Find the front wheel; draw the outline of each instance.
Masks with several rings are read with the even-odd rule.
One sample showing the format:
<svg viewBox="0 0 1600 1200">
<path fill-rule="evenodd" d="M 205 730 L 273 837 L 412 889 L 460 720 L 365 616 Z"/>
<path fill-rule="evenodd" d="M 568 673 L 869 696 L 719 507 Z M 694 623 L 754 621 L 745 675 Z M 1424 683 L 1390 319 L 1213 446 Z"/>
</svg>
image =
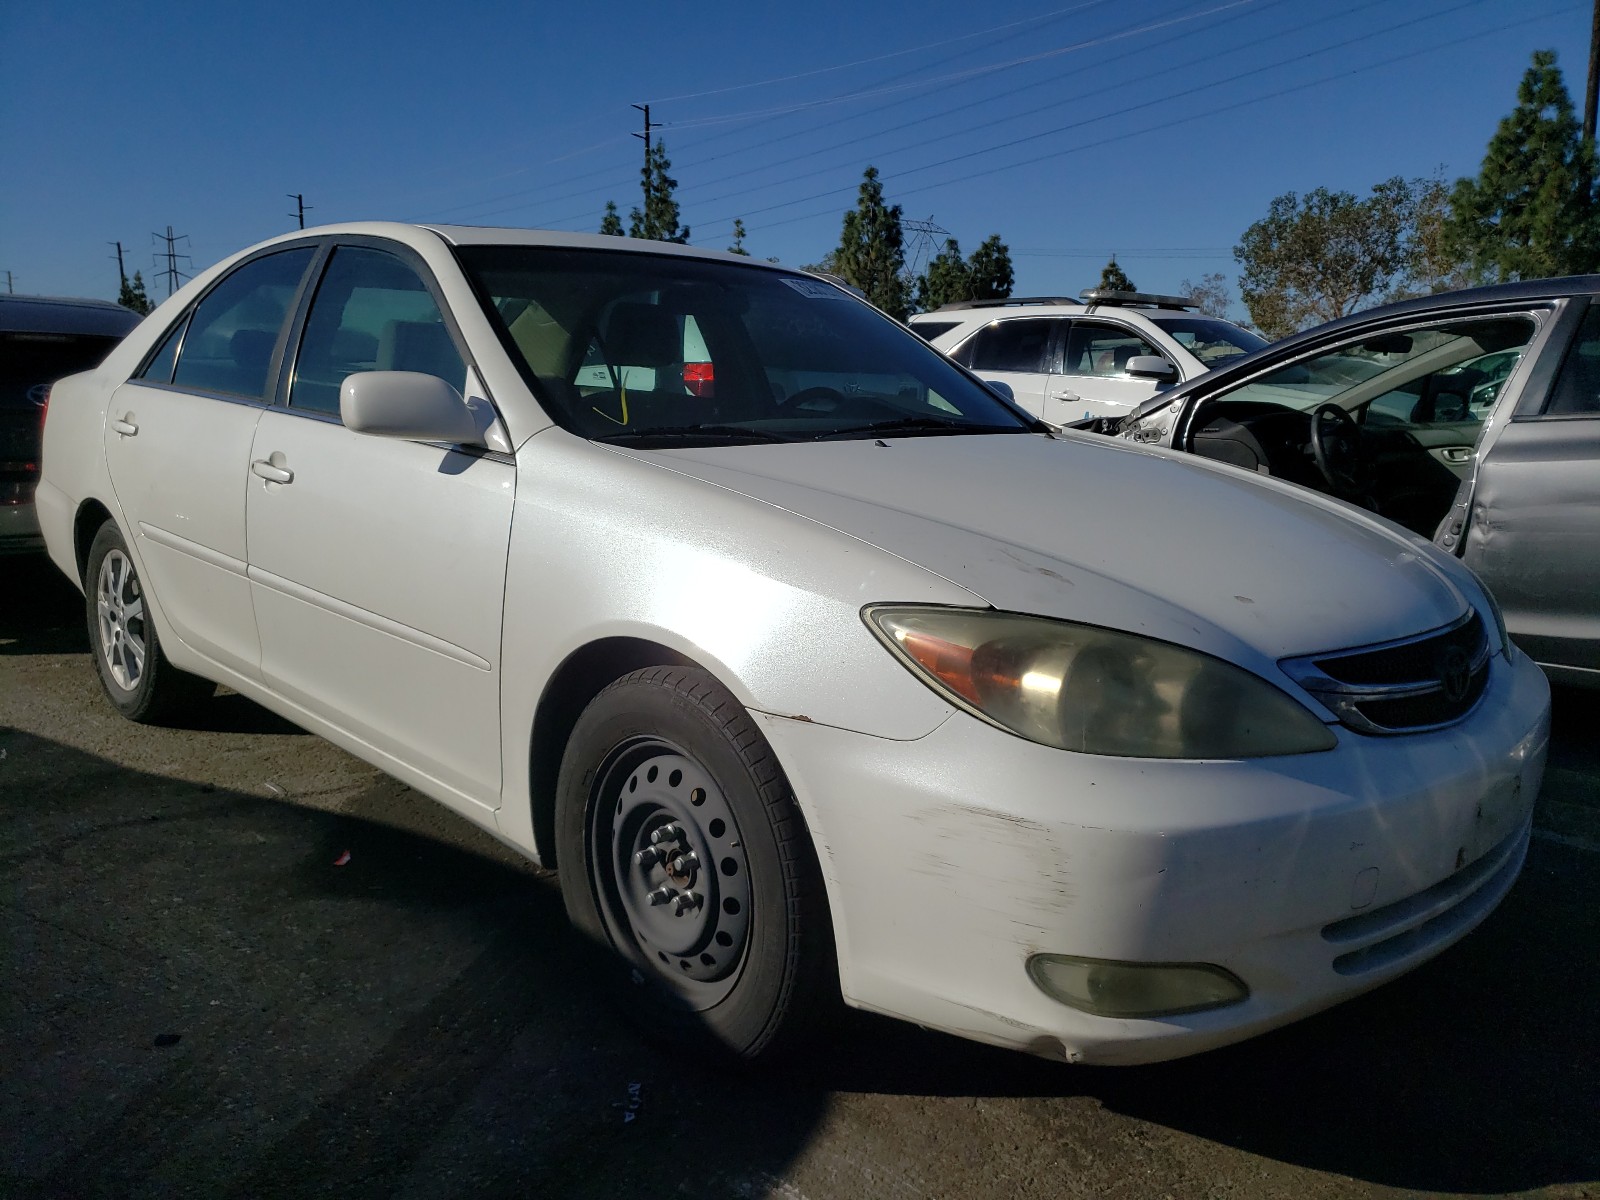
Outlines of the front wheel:
<svg viewBox="0 0 1600 1200">
<path fill-rule="evenodd" d="M 156 724 L 172 719 L 214 691 L 214 684 L 173 667 L 162 650 L 149 612 L 146 593 L 125 542 L 115 523 L 109 520 L 102 525 L 92 542 L 86 566 L 85 588 L 88 634 L 98 676 L 108 697 L 123 715 L 139 723 Z"/>
<path fill-rule="evenodd" d="M 566 906 L 573 924 L 620 959 L 619 986 L 630 1009 L 676 1029 L 695 1024 L 738 1057 L 755 1060 L 794 1040 L 837 992 L 831 934 L 814 851 L 789 785 L 764 738 L 740 704 L 705 671 L 682 667 L 654 667 L 632 673 L 602 691 L 578 719 L 563 760 L 557 799 L 557 851 Z"/>
</svg>

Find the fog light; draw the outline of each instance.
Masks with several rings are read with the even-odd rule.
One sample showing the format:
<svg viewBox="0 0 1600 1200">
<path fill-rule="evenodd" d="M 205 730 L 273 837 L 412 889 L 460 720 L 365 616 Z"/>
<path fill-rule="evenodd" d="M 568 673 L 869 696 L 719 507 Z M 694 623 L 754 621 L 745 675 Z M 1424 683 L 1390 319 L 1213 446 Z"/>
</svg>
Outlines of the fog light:
<svg viewBox="0 0 1600 1200">
<path fill-rule="evenodd" d="M 1248 997 L 1248 988 L 1236 976 L 1220 967 L 1211 964 L 1131 963 L 1040 953 L 1029 958 L 1026 969 L 1036 985 L 1055 1000 L 1094 1015 L 1112 1017 L 1162 1017 L 1195 1012 L 1236 1003 Z"/>
</svg>

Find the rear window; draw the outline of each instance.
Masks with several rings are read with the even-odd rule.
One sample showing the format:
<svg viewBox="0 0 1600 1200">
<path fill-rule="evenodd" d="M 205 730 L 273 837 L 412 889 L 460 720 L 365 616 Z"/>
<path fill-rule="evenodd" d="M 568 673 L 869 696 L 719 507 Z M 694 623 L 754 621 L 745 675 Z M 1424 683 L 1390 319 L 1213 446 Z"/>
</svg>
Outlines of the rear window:
<svg viewBox="0 0 1600 1200">
<path fill-rule="evenodd" d="M 958 327 L 962 322 L 958 321 L 919 321 L 910 322 L 909 327 L 912 331 L 930 342 L 948 332 Z"/>
<path fill-rule="evenodd" d="M 97 366 L 120 339 L 111 337 L 27 332 L 0 335 L 0 407 L 7 409 L 31 408 L 43 402 L 43 388 L 66 376 Z"/>
</svg>

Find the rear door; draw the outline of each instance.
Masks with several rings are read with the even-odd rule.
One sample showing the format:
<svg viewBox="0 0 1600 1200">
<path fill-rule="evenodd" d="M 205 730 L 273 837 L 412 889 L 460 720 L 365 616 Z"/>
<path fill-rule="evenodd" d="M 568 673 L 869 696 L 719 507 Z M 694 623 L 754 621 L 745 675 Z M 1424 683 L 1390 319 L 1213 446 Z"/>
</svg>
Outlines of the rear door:
<svg viewBox="0 0 1600 1200">
<path fill-rule="evenodd" d="M 1503 608 L 1509 629 L 1521 647 L 1556 676 L 1576 682 L 1600 682 L 1600 307 L 1591 303 L 1562 358 L 1551 388 L 1526 392 L 1515 414 L 1484 451 L 1472 492 L 1462 558 L 1484 578 Z M 1545 354 L 1561 353 L 1558 345 Z"/>
<path fill-rule="evenodd" d="M 229 669 L 255 678 L 259 667 L 259 648 L 246 573 L 245 501 L 250 449 L 256 425 L 273 390 L 287 321 L 316 250 L 304 245 L 251 258 L 222 279 L 170 331 L 140 373 L 117 389 L 108 406 L 104 445 L 113 487 L 125 519 L 123 531 L 143 565 L 143 577 L 178 637 L 194 650 Z"/>
<path fill-rule="evenodd" d="M 1027 317 L 998 320 L 982 328 L 953 352 L 951 357 L 984 380 L 1004 385 L 1017 405 L 1036 417 L 1046 418 L 1046 395 L 1051 379 L 1059 364 L 1059 334 L 1067 323 L 1059 318 Z"/>
</svg>

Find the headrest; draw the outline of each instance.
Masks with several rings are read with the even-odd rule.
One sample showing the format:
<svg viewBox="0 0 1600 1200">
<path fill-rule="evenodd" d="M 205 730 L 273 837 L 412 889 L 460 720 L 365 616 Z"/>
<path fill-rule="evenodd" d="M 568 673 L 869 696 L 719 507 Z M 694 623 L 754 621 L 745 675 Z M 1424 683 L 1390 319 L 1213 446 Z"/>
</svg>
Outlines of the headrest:
<svg viewBox="0 0 1600 1200">
<path fill-rule="evenodd" d="M 607 357 L 616 365 L 656 367 L 681 361 L 683 336 L 680 330 L 676 314 L 660 306 L 640 303 L 619 303 L 613 307 L 607 321 L 604 338 Z"/>
</svg>

